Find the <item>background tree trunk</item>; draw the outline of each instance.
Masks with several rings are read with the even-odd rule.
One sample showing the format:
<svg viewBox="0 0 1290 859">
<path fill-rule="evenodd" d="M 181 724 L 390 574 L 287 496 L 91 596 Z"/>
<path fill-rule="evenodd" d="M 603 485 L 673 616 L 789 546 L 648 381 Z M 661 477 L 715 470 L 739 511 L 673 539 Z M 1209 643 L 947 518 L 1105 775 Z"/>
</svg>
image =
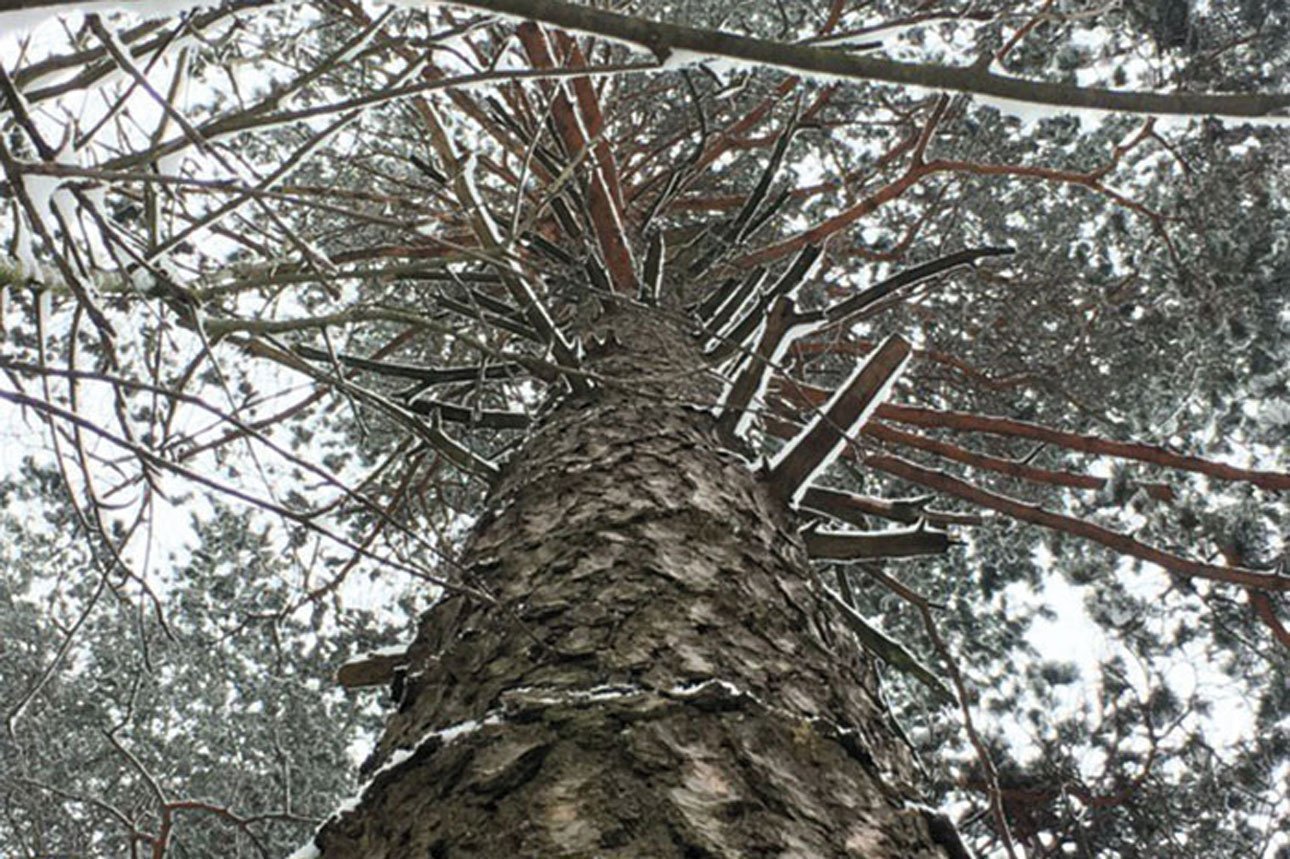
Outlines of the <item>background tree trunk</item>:
<svg viewBox="0 0 1290 859">
<path fill-rule="evenodd" d="M 886 713 L 870 665 L 820 597 L 788 510 L 773 498 L 747 463 L 719 448 L 708 413 L 692 407 L 708 387 L 690 339 L 654 320 L 618 314 L 612 322 L 617 342 L 589 365 L 607 380 L 594 400 L 567 399 L 550 413 L 505 470 L 476 529 L 465 561 L 499 600 L 494 606 L 451 595 L 423 616 L 399 706 L 370 764 L 381 765 L 355 808 L 326 824 L 319 838 L 325 857 L 588 856 L 942 856 L 919 809 L 907 807 L 915 776 L 912 758 Z"/>
</svg>

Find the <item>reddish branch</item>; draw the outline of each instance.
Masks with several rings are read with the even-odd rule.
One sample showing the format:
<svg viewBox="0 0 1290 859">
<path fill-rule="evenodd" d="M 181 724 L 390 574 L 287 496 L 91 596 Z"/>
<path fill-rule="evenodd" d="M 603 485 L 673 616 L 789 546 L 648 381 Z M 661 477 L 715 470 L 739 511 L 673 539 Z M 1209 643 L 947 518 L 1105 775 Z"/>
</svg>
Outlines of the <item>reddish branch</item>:
<svg viewBox="0 0 1290 859">
<path fill-rule="evenodd" d="M 992 376 L 950 353 L 935 350 L 915 349 L 914 354 L 918 359 L 944 365 L 951 368 L 984 387 L 994 390 L 1010 388 L 1036 381 L 1036 374 L 1029 371 L 1022 371 L 999 377 Z M 869 353 L 876 345 L 875 341 L 861 339 L 841 341 L 800 339 L 790 347 L 789 355 L 796 359 L 817 355 L 847 354 L 861 356 Z M 848 294 L 849 290 L 837 289 L 837 295 Z M 836 247 L 830 249 L 831 255 L 836 255 L 837 251 Z"/>
<path fill-rule="evenodd" d="M 599 98 L 588 77 L 579 77 L 571 80 L 578 106 L 587 133 L 594 144 L 595 162 L 604 178 L 609 196 L 620 215 L 624 208 L 622 190 L 615 159 L 609 141 L 603 138 L 604 122 Z M 553 33 L 557 46 L 565 55 L 568 65 L 574 68 L 587 68 L 587 60 L 575 41 L 562 31 Z"/>
<path fill-rule="evenodd" d="M 976 468 L 980 468 L 1029 481 L 1075 489 L 1097 490 L 1106 488 L 1107 479 L 1081 473 L 1033 467 L 1015 460 L 979 453 L 948 442 L 905 431 L 874 421 L 862 429 L 863 434 L 874 439 L 925 451 Z M 805 384 L 779 382 L 779 393 L 794 404 L 814 408 L 832 396 L 826 390 Z M 1167 486 L 1149 484 L 1145 486 L 1154 499 L 1171 500 L 1173 495 Z M 884 410 L 880 404 L 877 410 L 877 417 L 882 417 Z"/>
<path fill-rule="evenodd" d="M 603 129 L 603 121 L 595 92 L 586 78 L 574 78 L 574 87 L 577 104 L 570 100 L 564 87 L 557 83 L 551 115 L 568 157 L 577 158 L 590 146 L 592 164 L 587 203 L 596 240 L 615 291 L 635 295 L 638 285 L 621 207 L 617 171 L 607 142 L 598 136 Z M 548 69 L 557 66 L 545 33 L 536 24 L 524 23 L 516 30 L 528 58 L 535 68 Z M 575 69 L 586 65 L 580 52 L 568 56 L 568 61 Z"/>
<path fill-rule="evenodd" d="M 1247 591 L 1251 606 L 1256 616 L 1272 633 L 1275 639 L 1283 646 L 1290 648 L 1290 631 L 1286 628 L 1277 615 L 1272 598 L 1269 594 L 1252 589 Z"/>
<path fill-rule="evenodd" d="M 820 36 L 824 36 L 832 32 L 840 21 L 845 7 L 846 0 L 832 0 L 828 15 L 820 30 Z"/>
<path fill-rule="evenodd" d="M 1105 486 L 1105 479 L 1092 475 L 1038 468 L 1017 461 L 971 451 L 953 444 L 913 433 L 906 432 L 878 422 L 872 422 L 863 429 L 865 435 L 886 442 L 899 444 L 932 453 L 952 461 L 1030 481 L 1087 490 L 1099 490 Z"/>
<path fill-rule="evenodd" d="M 1063 431 L 1020 420 L 886 403 L 880 406 L 876 416 L 883 419 L 911 425 L 999 435 L 1030 439 L 1085 453 L 1134 460 L 1201 474 L 1226 481 L 1243 482 L 1265 489 L 1282 491 L 1290 490 L 1290 474 L 1284 473 L 1245 469 L 1197 457 L 1174 453 L 1158 446 L 1143 443 L 1108 440 L 1093 436 Z"/>
<path fill-rule="evenodd" d="M 839 178 L 828 179 L 815 185 L 803 186 L 792 190 L 789 196 L 799 201 L 815 196 L 822 192 L 848 187 L 862 178 L 879 174 L 890 167 L 918 144 L 918 135 L 912 131 L 899 139 L 870 165 L 847 173 Z M 669 208 L 678 211 L 720 211 L 739 207 L 744 201 L 743 195 L 729 194 L 717 196 L 695 197 L 675 201 Z"/>
<path fill-rule="evenodd" d="M 1054 0 L 1046 0 L 1042 6 L 1027 22 L 1017 29 L 1007 41 L 993 56 L 993 63 L 1002 64 L 1012 49 L 1036 27 L 1048 18 L 1047 13 L 1053 4 Z"/>
<path fill-rule="evenodd" d="M 853 206 L 805 231 L 742 257 L 735 263 L 742 268 L 751 268 L 773 262 L 795 252 L 808 245 L 822 244 L 826 239 L 872 213 L 885 204 L 897 199 L 932 171 L 926 167 L 912 168 L 899 178 L 889 183 Z"/>
<path fill-rule="evenodd" d="M 1164 227 L 1165 217 L 1146 206 L 1104 185 L 1103 181 L 1134 148 L 1154 136 L 1154 119 L 1147 120 L 1135 136 L 1115 147 L 1106 163 L 1088 172 L 1037 166 L 1005 164 L 986 164 L 963 160 L 940 159 L 926 160 L 926 151 L 949 106 L 949 99 L 943 95 L 936 99 L 929 115 L 916 137 L 903 140 L 883 158 L 892 159 L 912 148 L 909 165 L 904 174 L 842 212 L 796 235 L 743 257 L 736 264 L 745 267 L 768 264 L 808 244 L 820 244 L 831 236 L 870 214 L 883 205 L 898 198 L 925 177 L 940 173 L 1027 178 L 1082 187 L 1106 197 L 1116 204 L 1147 218 L 1173 254 L 1174 246 Z"/>
<path fill-rule="evenodd" d="M 1005 175 L 1020 178 L 1031 178 L 1084 187 L 1107 197 L 1117 204 L 1148 218 L 1167 242 L 1169 237 L 1163 232 L 1164 217 L 1142 204 L 1104 186 L 1097 170 L 1089 174 L 1044 167 L 1019 165 L 995 165 L 957 160 L 939 159 L 922 163 L 915 161 L 904 174 L 842 212 L 798 234 L 744 256 L 736 264 L 745 268 L 771 263 L 809 244 L 820 244 L 833 235 L 871 214 L 883 205 L 899 198 L 925 177 L 939 173 L 960 173 L 972 175 Z"/>
<path fill-rule="evenodd" d="M 864 463 L 873 468 L 931 489 L 952 495 L 1017 519 L 1101 544 L 1122 554 L 1138 558 L 1178 574 L 1238 585 L 1262 591 L 1290 592 L 1290 577 L 1263 573 L 1240 567 L 1226 567 L 1185 558 L 1145 544 L 1129 535 L 1083 520 L 1050 511 L 1034 504 L 1024 503 L 973 485 L 943 472 L 925 468 L 902 458 L 884 454 L 864 455 Z"/>
<path fill-rule="evenodd" d="M 1060 184 L 1068 184 L 1086 188 L 1104 196 L 1117 204 L 1149 219 L 1158 229 L 1162 228 L 1164 218 L 1161 214 L 1130 198 L 1106 186 L 1102 181 L 1110 168 L 1106 165 L 1087 173 L 1040 166 L 999 164 L 985 164 L 962 160 L 938 159 L 923 165 L 928 173 L 950 172 L 979 176 L 1003 176 L 1034 179 Z"/>
<path fill-rule="evenodd" d="M 1097 491 L 1106 488 L 1108 479 L 1087 474 L 1038 468 L 1015 460 L 975 452 L 945 441 L 907 432 L 875 421 L 866 425 L 862 431 L 866 436 L 882 441 L 925 451 L 956 462 L 1034 482 L 1079 489 Z M 780 381 L 779 393 L 793 404 L 817 407 L 828 399 L 830 393 L 823 389 L 795 382 L 790 384 Z M 1136 484 L 1157 500 L 1169 502 L 1175 498 L 1175 492 L 1166 484 L 1151 482 L 1141 482 Z M 884 408 L 880 405 L 876 413 L 877 418 L 884 416 Z"/>
<path fill-rule="evenodd" d="M 688 167 L 691 179 L 699 175 L 722 155 L 739 144 L 748 132 L 762 122 L 774 107 L 796 88 L 800 81 L 799 77 L 791 76 L 780 83 L 772 93 L 727 127 L 715 133 L 709 141 L 705 141 L 703 150 Z M 639 172 L 643 167 L 690 133 L 686 131 L 658 149 L 649 157 L 634 167 L 633 172 Z M 627 191 L 628 200 L 633 200 L 651 183 L 647 180 L 636 185 Z M 738 207 L 745 199 L 739 195 L 731 207 Z M 814 104 L 812 109 L 819 109 Z"/>
</svg>

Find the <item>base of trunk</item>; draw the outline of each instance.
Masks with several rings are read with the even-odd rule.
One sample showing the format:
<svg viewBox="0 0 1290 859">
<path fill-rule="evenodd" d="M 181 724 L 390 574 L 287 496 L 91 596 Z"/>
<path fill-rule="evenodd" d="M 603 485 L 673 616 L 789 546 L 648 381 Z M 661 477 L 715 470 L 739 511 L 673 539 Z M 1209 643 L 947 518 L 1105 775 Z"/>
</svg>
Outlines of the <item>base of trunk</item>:
<svg viewBox="0 0 1290 859">
<path fill-rule="evenodd" d="M 896 774 L 880 771 L 858 732 L 777 710 L 731 686 L 715 681 L 665 693 L 607 687 L 556 698 L 522 690 L 504 695 L 497 713 L 436 733 L 411 754 L 376 775 L 363 797 L 364 813 L 343 817 L 327 828 L 326 855 L 378 859 L 400 857 L 586 856 L 607 857 L 944 857 L 931 837 L 923 814 L 885 786 Z"/>
</svg>

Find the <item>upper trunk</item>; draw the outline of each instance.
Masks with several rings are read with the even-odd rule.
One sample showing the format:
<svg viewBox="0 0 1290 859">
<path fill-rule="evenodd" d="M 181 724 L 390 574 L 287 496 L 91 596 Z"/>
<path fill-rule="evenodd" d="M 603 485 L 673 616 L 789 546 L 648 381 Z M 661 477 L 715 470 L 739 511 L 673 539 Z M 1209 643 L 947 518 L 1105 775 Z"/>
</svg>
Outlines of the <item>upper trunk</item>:
<svg viewBox="0 0 1290 859">
<path fill-rule="evenodd" d="M 689 338 L 654 319 L 623 313 L 611 322 L 619 343 L 587 363 L 602 378 L 594 399 L 567 399 L 544 419 L 495 486 L 463 560 L 495 605 L 451 595 L 422 617 L 400 702 L 371 763 L 381 765 L 354 808 L 334 817 L 317 836 L 325 857 L 603 856 L 944 856 L 922 812 L 912 807 L 914 766 L 877 693 L 872 668 L 818 591 L 789 513 L 745 462 L 720 448 L 709 413 L 693 407 L 714 397 Z"/>
</svg>

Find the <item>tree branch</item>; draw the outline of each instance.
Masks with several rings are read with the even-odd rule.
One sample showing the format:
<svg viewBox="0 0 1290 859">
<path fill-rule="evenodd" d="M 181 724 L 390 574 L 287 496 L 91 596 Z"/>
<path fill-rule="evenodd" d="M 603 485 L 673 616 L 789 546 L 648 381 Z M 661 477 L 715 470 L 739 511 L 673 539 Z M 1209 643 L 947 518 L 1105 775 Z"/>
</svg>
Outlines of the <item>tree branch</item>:
<svg viewBox="0 0 1290 859">
<path fill-rule="evenodd" d="M 892 404 L 883 404 L 876 417 L 904 424 L 1026 438 L 1086 453 L 1135 460 L 1165 467 L 1198 473 L 1226 481 L 1245 482 L 1264 489 L 1290 491 L 1290 474 L 1241 468 L 1192 456 L 1175 453 L 1154 445 L 1103 439 L 1093 436 L 1063 431 L 1020 420 L 950 411 L 940 411 L 922 407 Z"/>
<path fill-rule="evenodd" d="M 929 529 L 921 522 L 913 527 L 874 532 L 846 532 L 807 530 L 802 534 L 808 555 L 814 560 L 846 561 L 935 555 L 947 553 L 950 545 L 949 535 L 943 531 Z"/>
<path fill-rule="evenodd" d="M 815 418 L 772 460 L 768 478 L 776 494 L 783 498 L 795 501 L 801 497 L 817 473 L 828 466 L 837 455 L 846 440 L 858 433 L 907 365 L 911 351 L 910 344 L 898 335 L 892 335 L 860 365 Z"/>
<path fill-rule="evenodd" d="M 636 43 L 664 59 L 675 49 L 798 72 L 963 93 L 1066 110 L 1092 110 L 1161 115 L 1244 117 L 1271 117 L 1290 108 L 1290 93 L 1244 94 L 1148 93 L 1090 88 L 997 75 L 981 68 L 898 62 L 864 54 L 763 39 L 638 18 L 558 0 L 454 0 L 458 5 L 527 18 L 568 29 Z"/>
<path fill-rule="evenodd" d="M 1116 551 L 1157 565 L 1165 569 L 1182 575 L 1239 585 L 1263 591 L 1290 591 L 1290 577 L 1258 572 L 1250 569 L 1215 565 L 1178 556 L 1141 542 L 1129 535 L 1083 520 L 1046 510 L 1037 505 L 1021 502 L 973 485 L 943 472 L 925 468 L 902 458 L 889 455 L 870 455 L 863 458 L 866 465 L 937 491 L 944 492 L 1000 512 L 1010 517 L 1090 540 Z"/>
</svg>

